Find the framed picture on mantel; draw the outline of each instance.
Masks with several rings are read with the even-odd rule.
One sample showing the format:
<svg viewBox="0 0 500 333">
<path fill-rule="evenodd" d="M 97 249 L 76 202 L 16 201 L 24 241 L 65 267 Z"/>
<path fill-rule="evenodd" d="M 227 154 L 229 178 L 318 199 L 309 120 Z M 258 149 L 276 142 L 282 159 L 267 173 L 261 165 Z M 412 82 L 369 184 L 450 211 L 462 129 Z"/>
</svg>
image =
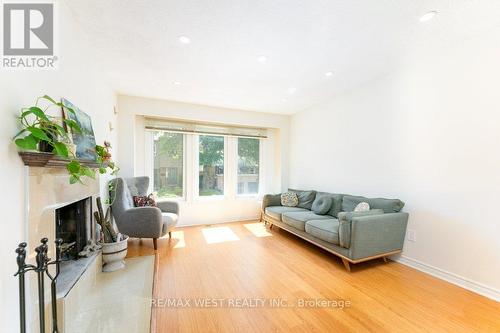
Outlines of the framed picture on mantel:
<svg viewBox="0 0 500 333">
<path fill-rule="evenodd" d="M 79 125 L 81 129 L 81 133 L 72 132 L 70 127 L 66 126 L 66 129 L 70 135 L 76 148 L 76 157 L 79 159 L 96 161 L 96 150 L 95 152 L 96 143 L 92 124 L 91 117 L 76 106 L 67 99 L 62 98 L 63 112 L 63 117 L 66 119 L 70 119 L 76 121 Z M 67 108 L 74 110 L 74 114 L 68 111 Z"/>
</svg>

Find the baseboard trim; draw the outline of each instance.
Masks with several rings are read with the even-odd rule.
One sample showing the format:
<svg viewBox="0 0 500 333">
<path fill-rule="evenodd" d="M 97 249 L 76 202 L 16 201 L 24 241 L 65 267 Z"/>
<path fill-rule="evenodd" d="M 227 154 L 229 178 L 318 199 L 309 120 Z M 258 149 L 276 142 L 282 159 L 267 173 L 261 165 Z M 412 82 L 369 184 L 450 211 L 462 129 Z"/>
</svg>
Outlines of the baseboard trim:
<svg viewBox="0 0 500 333">
<path fill-rule="evenodd" d="M 500 290 L 499 290 L 471 280 L 458 275 L 433 266 L 415 259 L 410 258 L 403 255 L 390 258 L 393 260 L 400 263 L 418 270 L 453 284 L 486 297 L 496 301 L 500 303 Z"/>
</svg>

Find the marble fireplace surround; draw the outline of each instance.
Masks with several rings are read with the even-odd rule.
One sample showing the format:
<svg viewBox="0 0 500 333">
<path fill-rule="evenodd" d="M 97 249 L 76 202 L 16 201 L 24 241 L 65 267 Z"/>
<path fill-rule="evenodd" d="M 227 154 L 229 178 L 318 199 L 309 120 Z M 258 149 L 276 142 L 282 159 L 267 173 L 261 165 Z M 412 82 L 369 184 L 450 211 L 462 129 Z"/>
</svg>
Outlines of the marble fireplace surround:
<svg viewBox="0 0 500 333">
<path fill-rule="evenodd" d="M 55 248 L 54 243 L 56 232 L 56 209 L 90 197 L 92 201 L 92 213 L 96 211 L 95 200 L 100 194 L 99 177 L 94 180 L 86 178 L 84 184 L 70 184 L 68 174 L 65 168 L 50 168 L 26 166 L 26 224 L 26 233 L 25 238 L 28 244 L 29 256 L 27 261 L 34 264 L 35 258 L 34 248 L 40 244 L 40 239 L 47 237 L 49 241 L 49 257 L 55 258 Z M 64 310 L 64 299 L 72 289 L 76 287 L 81 277 L 90 266 L 95 271 L 100 268 L 100 253 L 91 257 L 63 263 L 61 267 L 61 273 L 57 285 L 58 309 L 58 320 L 63 326 Z M 35 274 L 29 274 L 27 282 L 27 317 L 28 325 L 32 328 L 28 331 L 37 331 L 38 325 L 38 302 L 36 278 Z M 45 278 L 45 303 L 46 323 L 50 325 L 50 288 L 49 279 Z M 95 239 L 95 221 L 91 215 L 91 228 L 87 232 L 91 239 Z"/>
</svg>

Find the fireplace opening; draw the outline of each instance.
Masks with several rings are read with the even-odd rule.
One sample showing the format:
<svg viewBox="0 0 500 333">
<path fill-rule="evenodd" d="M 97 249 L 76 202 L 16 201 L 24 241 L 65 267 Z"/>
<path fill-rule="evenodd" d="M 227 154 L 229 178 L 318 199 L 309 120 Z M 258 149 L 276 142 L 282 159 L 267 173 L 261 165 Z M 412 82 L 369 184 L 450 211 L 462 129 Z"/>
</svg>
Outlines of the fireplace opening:
<svg viewBox="0 0 500 333">
<path fill-rule="evenodd" d="M 86 245 L 91 236 L 91 232 L 90 228 L 92 216 L 92 201 L 90 197 L 66 206 L 56 209 L 56 238 L 60 238 L 63 240 L 62 247 L 62 252 L 61 256 L 63 260 L 73 260 L 78 259 L 78 253 L 81 252 Z"/>
</svg>

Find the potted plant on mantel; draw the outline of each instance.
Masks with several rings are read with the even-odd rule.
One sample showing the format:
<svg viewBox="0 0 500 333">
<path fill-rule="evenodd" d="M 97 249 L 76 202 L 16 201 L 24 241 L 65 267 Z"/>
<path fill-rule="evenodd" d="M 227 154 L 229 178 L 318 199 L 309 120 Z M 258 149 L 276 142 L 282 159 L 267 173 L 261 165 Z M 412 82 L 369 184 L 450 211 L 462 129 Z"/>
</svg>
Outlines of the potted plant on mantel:
<svg viewBox="0 0 500 333">
<path fill-rule="evenodd" d="M 47 113 L 53 107 L 63 108 L 63 104 L 56 101 L 48 95 L 45 95 L 37 98 L 35 105 L 28 107 L 22 109 L 19 118 L 21 130 L 13 139 L 18 148 L 22 151 L 28 151 L 38 153 L 44 157 L 50 158 L 55 157 L 60 159 L 65 166 L 70 176 L 69 180 L 71 184 L 78 183 L 82 183 L 82 177 L 88 177 L 94 179 L 97 171 L 102 174 L 106 173 L 109 168 L 112 175 L 116 175 L 119 169 L 110 159 L 109 144 L 105 142 L 104 146 L 96 145 L 95 149 L 96 153 L 96 161 L 87 165 L 89 161 L 81 161 L 76 156 L 75 148 L 69 135 L 64 127 L 64 125 L 75 133 L 81 133 L 81 127 L 75 120 L 52 116 Z M 75 114 L 74 110 L 66 106 L 65 107 L 68 113 Z M 44 110 L 40 105 L 40 101 L 45 101 Z"/>
<path fill-rule="evenodd" d="M 23 152 L 33 152 L 41 157 L 33 157 L 48 159 L 56 157 L 62 162 L 57 165 L 64 165 L 70 176 L 68 181 L 72 184 L 78 183 L 83 184 L 82 178 L 87 177 L 95 179 L 96 173 L 105 174 L 109 169 L 114 177 L 120 169 L 111 159 L 111 145 L 105 141 L 103 146 L 95 145 L 96 160 L 91 163 L 77 159 L 76 150 L 64 125 L 75 133 L 81 133 L 81 126 L 74 120 L 51 116 L 46 112 L 55 107 L 62 108 L 63 104 L 46 95 L 37 98 L 35 105 L 22 109 L 19 118 L 21 130 L 13 139 L 18 148 Z M 117 233 L 111 222 L 111 209 L 112 199 L 107 200 L 108 207 L 104 215 L 101 199 L 97 198 L 98 211 L 93 214 L 101 229 L 100 244 L 102 248 L 104 265 L 103 271 L 114 271 L 124 267 L 123 260 L 127 252 L 127 244 L 128 236 Z M 74 110 L 64 105 L 69 113 L 74 114 Z M 113 193 L 110 181 L 110 198 L 114 197 Z M 44 109 L 39 105 L 41 101 L 45 101 Z"/>
</svg>

